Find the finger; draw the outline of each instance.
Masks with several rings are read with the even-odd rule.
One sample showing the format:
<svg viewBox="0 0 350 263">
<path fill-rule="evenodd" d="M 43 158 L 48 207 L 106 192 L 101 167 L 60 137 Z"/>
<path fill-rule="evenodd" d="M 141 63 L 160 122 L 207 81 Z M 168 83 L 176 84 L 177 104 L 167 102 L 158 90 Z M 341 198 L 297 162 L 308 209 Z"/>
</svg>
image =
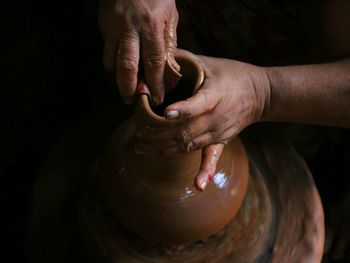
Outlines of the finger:
<svg viewBox="0 0 350 263">
<path fill-rule="evenodd" d="M 158 29 L 154 32 L 144 32 L 142 36 L 142 42 L 141 51 L 143 63 L 144 73 L 145 80 L 151 92 L 152 98 L 152 104 L 157 105 L 161 104 L 164 98 L 164 67 L 166 59 L 164 37 L 164 32 Z"/>
<path fill-rule="evenodd" d="M 195 187 L 200 191 L 204 191 L 210 181 L 212 180 L 216 170 L 216 167 L 222 153 L 224 146 L 223 144 L 219 143 L 220 144 L 215 144 L 207 146 L 202 150 L 202 157 L 200 169 L 195 179 Z"/>
<path fill-rule="evenodd" d="M 118 43 L 117 62 L 117 73 L 116 71 L 117 79 L 117 84 L 121 95 L 126 104 L 131 104 L 136 90 L 137 82 L 138 65 L 139 61 L 139 55 L 140 41 L 137 32 L 128 32 L 120 35 Z"/>
<path fill-rule="evenodd" d="M 115 63 L 116 45 L 117 42 L 116 37 L 114 38 L 106 38 L 104 45 L 103 51 L 103 55 L 102 60 L 103 58 L 103 66 L 106 70 L 111 72 L 114 71 Z"/>
<path fill-rule="evenodd" d="M 174 59 L 177 45 L 177 39 L 176 30 L 178 19 L 178 13 L 176 12 L 166 24 L 164 33 L 166 52 L 166 62 L 164 76 L 164 85 L 165 91 L 169 91 L 173 89 L 181 78 L 182 76 L 180 72 L 180 67 L 176 60 Z"/>
<path fill-rule="evenodd" d="M 184 101 L 180 101 L 173 104 L 167 107 L 164 114 L 167 119 L 189 118 L 191 117 L 200 115 L 210 111 L 219 103 L 219 98 L 217 94 L 213 88 L 208 86 L 206 83 L 195 95 L 189 98 Z"/>
<path fill-rule="evenodd" d="M 175 12 L 171 17 L 171 18 L 166 24 L 164 34 L 165 44 L 167 53 L 172 57 L 174 57 L 177 45 L 177 36 L 176 31 L 179 17 L 177 12 Z"/>
</svg>

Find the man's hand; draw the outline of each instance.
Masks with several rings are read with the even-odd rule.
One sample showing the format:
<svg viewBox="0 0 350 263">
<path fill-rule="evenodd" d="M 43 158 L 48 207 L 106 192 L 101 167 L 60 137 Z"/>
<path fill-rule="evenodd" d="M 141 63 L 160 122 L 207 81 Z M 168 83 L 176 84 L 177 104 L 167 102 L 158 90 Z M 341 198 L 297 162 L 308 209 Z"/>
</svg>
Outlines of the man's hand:
<svg viewBox="0 0 350 263">
<path fill-rule="evenodd" d="M 198 189 L 203 190 L 215 171 L 224 144 L 234 137 L 243 129 L 249 125 L 260 120 L 263 114 L 265 107 L 269 100 L 269 81 L 264 69 L 256 66 L 232 60 L 213 58 L 201 56 L 193 56 L 201 65 L 204 70 L 206 77 L 202 86 L 194 95 L 184 101 L 180 101 L 169 106 L 165 110 L 165 116 L 169 119 L 182 119 L 183 121 L 176 125 L 165 129 L 158 129 L 146 128 L 139 132 L 140 141 L 136 146 L 136 151 L 141 153 L 170 154 L 195 150 L 203 148 L 202 164 L 195 181 Z"/>
<path fill-rule="evenodd" d="M 115 72 L 117 84 L 121 95 L 124 101 L 128 104 L 132 103 L 135 93 L 138 77 L 139 69 L 142 68 L 144 79 L 148 86 L 151 92 L 153 103 L 156 105 L 162 103 L 164 96 L 164 66 L 167 58 L 172 59 L 176 46 L 176 30 L 178 19 L 178 14 L 174 0 L 101 0 L 99 11 L 99 22 L 104 40 L 103 65 L 109 71 Z"/>
</svg>

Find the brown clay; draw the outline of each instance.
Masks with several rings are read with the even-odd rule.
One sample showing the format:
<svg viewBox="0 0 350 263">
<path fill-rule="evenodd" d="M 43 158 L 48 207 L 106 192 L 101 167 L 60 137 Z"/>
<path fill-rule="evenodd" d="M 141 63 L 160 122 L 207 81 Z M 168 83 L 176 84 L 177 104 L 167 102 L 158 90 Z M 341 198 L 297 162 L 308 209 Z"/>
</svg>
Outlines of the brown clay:
<svg viewBox="0 0 350 263">
<path fill-rule="evenodd" d="M 149 104 L 147 95 L 141 94 L 137 105 L 135 116 L 124 123 L 117 129 L 110 142 L 102 165 L 101 176 L 102 191 L 109 207 L 116 217 L 132 231 L 146 239 L 170 244 L 179 243 L 188 243 L 204 239 L 222 230 L 238 211 L 246 192 L 248 181 L 248 163 L 246 153 L 239 138 L 234 139 L 225 147 L 217 168 L 217 172 L 213 177 L 213 182 L 203 193 L 194 189 L 194 179 L 199 169 L 201 158 L 201 150 L 188 153 L 165 156 L 135 154 L 134 149 L 134 141 L 136 133 L 136 126 L 143 127 L 147 125 L 160 128 L 166 126 L 173 125 L 175 121 L 170 121 L 154 113 Z M 204 77 L 201 68 L 190 57 L 182 56 L 176 58 L 181 67 L 183 77 L 178 86 L 194 91 L 200 87 Z"/>
</svg>

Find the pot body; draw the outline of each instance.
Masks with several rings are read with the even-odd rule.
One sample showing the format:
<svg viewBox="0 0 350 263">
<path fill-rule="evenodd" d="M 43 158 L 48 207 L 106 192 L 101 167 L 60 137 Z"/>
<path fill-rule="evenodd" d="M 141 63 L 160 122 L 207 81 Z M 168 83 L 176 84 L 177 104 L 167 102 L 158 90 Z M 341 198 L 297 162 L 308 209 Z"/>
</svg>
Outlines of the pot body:
<svg viewBox="0 0 350 263">
<path fill-rule="evenodd" d="M 217 172 L 213 177 L 213 181 L 203 193 L 194 188 L 194 179 L 199 170 L 201 159 L 201 150 L 187 153 L 168 156 L 146 155 L 137 154 L 133 151 L 136 128 L 134 119 L 130 119 L 117 129 L 110 142 L 105 157 L 100 175 L 103 196 L 113 214 L 126 226 L 135 233 L 147 239 L 164 243 L 187 243 L 207 238 L 223 229 L 228 222 L 234 217 L 243 201 L 247 189 L 248 179 L 248 163 L 246 153 L 240 139 L 233 140 L 225 146 L 217 167 Z"/>
</svg>

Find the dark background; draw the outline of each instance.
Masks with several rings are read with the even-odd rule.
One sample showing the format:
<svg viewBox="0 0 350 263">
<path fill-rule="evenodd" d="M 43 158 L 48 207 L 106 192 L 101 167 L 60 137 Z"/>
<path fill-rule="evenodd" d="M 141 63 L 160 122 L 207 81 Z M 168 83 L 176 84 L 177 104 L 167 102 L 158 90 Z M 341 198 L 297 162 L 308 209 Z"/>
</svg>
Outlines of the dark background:
<svg viewBox="0 0 350 263">
<path fill-rule="evenodd" d="M 97 1 L 20 1 L 3 1 L 0 5 L 1 10 L 0 23 L 1 34 L 0 49 L 1 76 L 0 83 L 0 134 L 1 226 L 2 251 L 0 258 L 0 262 L 27 262 L 23 247 L 27 220 L 30 207 L 32 186 L 41 164 L 48 154 L 51 147 L 83 116 L 92 111 L 94 98 L 102 94 L 118 105 L 122 105 L 115 87 L 107 81 L 101 64 L 102 42 L 98 29 L 96 13 Z M 330 247 L 340 235 L 350 235 L 343 228 L 338 229 L 333 225 L 342 226 L 342 222 L 348 220 L 340 205 L 349 190 L 349 170 L 350 150 L 349 132 L 342 129 L 316 128 L 320 130 L 318 140 L 322 142 L 312 154 L 305 155 L 318 185 L 325 205 L 330 236 Z M 125 116 L 130 109 L 118 106 Z"/>
<path fill-rule="evenodd" d="M 0 10 L 1 38 L 0 62 L 1 67 L 0 102 L 0 114 L 1 118 L 0 129 L 1 225 L 1 246 L 3 251 L 0 256 L 0 262 L 26 262 L 23 246 L 28 215 L 30 207 L 32 186 L 40 165 L 47 156 L 52 145 L 84 115 L 91 111 L 93 98 L 101 93 L 110 93 L 110 97 L 120 104 L 116 91 L 105 80 L 101 64 L 102 41 L 99 34 L 96 21 L 96 1 L 37 1 L 2 1 Z"/>
</svg>

